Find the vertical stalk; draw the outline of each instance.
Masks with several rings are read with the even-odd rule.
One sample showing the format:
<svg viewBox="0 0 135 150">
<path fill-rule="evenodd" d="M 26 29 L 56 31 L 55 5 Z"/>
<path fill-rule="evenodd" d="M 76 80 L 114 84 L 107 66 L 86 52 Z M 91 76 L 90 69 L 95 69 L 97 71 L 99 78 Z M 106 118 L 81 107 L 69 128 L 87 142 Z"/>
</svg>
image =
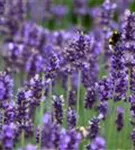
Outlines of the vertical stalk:
<svg viewBox="0 0 135 150">
<path fill-rule="evenodd" d="M 50 81 L 49 84 L 49 90 L 48 103 L 48 112 L 51 112 L 52 110 L 52 81 Z"/>
<path fill-rule="evenodd" d="M 25 133 L 24 129 L 22 129 L 21 136 L 21 146 L 24 147 L 25 145 Z"/>
<path fill-rule="evenodd" d="M 112 130 L 114 129 L 112 129 L 114 125 L 113 126 L 113 122 L 114 124 L 113 119 L 115 115 L 114 113 L 115 111 L 115 104 L 114 100 L 115 92 L 116 85 L 116 81 L 114 79 L 114 86 L 112 100 L 112 105 L 110 102 L 111 105 L 110 106 L 112 107 L 111 112 L 112 113 L 108 115 L 111 115 L 109 119 L 110 127 L 110 129 L 107 135 L 108 142 L 108 146 L 112 145 L 111 144 L 110 142 L 111 140 L 111 136 L 113 131 Z M 109 146 L 108 148 L 110 148 Z M 111 148 L 113 148 L 112 146 Z"/>
<path fill-rule="evenodd" d="M 128 128 L 128 124 L 126 120 L 127 120 L 128 117 L 127 116 L 129 112 L 128 103 L 126 102 L 124 102 L 124 111 L 125 109 L 124 118 L 124 122 L 125 126 L 123 127 L 125 128 L 124 137 L 125 141 L 128 137 L 125 136 L 127 136 L 128 130 L 125 130 Z M 127 102 L 129 98 L 131 93 L 130 89 L 131 75 L 132 68 L 130 66 L 128 69 L 128 84 L 127 97 Z M 124 148 L 126 146 L 125 144 Z M 126 142 L 125 143 L 126 145 Z"/>
<path fill-rule="evenodd" d="M 43 72 L 42 77 L 43 88 L 42 91 L 42 96 L 40 104 L 40 113 L 39 111 L 40 115 L 40 128 L 42 129 L 43 124 L 42 120 L 44 112 L 44 91 L 45 93 L 44 89 L 45 77 L 44 73 Z M 41 149 L 41 142 L 42 132 L 41 134 L 42 130 L 40 130 L 40 134 L 39 141 L 38 149 Z"/>
<path fill-rule="evenodd" d="M 78 20 L 77 21 L 79 29 L 82 29 L 82 20 L 81 16 L 78 16 Z"/>
<path fill-rule="evenodd" d="M 67 81 L 67 95 L 66 102 L 66 106 L 67 108 L 69 104 L 68 103 L 69 97 L 69 93 L 71 89 L 71 77 L 69 73 Z"/>
<path fill-rule="evenodd" d="M 81 84 L 81 70 L 79 70 L 78 73 L 78 82 L 77 95 L 77 112 L 78 116 L 79 116 L 79 112 L 80 102 L 80 98 Z M 77 119 L 77 126 L 79 123 L 79 117 Z"/>
<path fill-rule="evenodd" d="M 66 95 L 65 108 L 65 115 L 64 113 L 65 118 L 64 116 L 65 119 L 64 124 L 65 122 L 65 127 L 67 127 L 67 116 L 69 104 L 68 101 L 69 103 L 69 93 L 71 89 L 71 76 L 72 75 L 68 74 L 67 81 L 67 91 Z"/>
<path fill-rule="evenodd" d="M 0 109 L 0 134 L 2 129 L 3 123 L 3 116 L 2 109 Z"/>
</svg>

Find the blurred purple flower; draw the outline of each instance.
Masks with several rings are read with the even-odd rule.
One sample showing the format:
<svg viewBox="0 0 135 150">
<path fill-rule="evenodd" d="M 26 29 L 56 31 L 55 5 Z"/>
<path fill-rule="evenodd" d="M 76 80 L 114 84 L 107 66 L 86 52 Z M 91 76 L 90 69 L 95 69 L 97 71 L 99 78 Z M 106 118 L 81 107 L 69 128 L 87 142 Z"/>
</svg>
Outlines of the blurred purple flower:
<svg viewBox="0 0 135 150">
<path fill-rule="evenodd" d="M 74 0 L 74 13 L 80 16 L 82 16 L 87 15 L 88 11 L 88 0 Z"/>
<path fill-rule="evenodd" d="M 14 148 L 14 144 L 15 140 L 14 142 L 15 139 L 16 125 L 12 123 L 8 125 L 4 125 L 2 129 L 2 141 L 3 145 L 2 143 L 3 149 L 7 150 L 5 149 L 10 150 L 12 150 Z"/>
<path fill-rule="evenodd" d="M 104 138 L 99 136 L 97 136 L 92 142 L 91 144 L 87 146 L 87 150 L 106 150 L 106 142 Z"/>
<path fill-rule="evenodd" d="M 65 14 L 66 16 L 68 12 L 68 8 L 66 6 L 62 5 L 53 5 L 51 9 L 52 14 L 53 16 L 58 18 L 61 19 L 65 17 Z"/>
<path fill-rule="evenodd" d="M 74 129 L 70 130 L 67 131 L 63 129 L 61 132 L 60 141 L 60 148 L 59 146 L 60 150 L 70 150 L 68 149 L 73 150 L 71 149 L 75 150 L 78 150 L 80 142 L 81 142 L 81 134 Z"/>
</svg>

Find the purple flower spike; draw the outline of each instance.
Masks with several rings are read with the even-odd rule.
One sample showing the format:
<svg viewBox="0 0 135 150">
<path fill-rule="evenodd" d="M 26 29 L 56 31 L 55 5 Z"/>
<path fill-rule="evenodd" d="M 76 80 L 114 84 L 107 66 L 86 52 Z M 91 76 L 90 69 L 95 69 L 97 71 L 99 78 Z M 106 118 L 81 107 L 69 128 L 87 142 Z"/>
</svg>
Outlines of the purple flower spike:
<svg viewBox="0 0 135 150">
<path fill-rule="evenodd" d="M 53 96 L 53 104 L 54 114 L 54 118 L 58 124 L 62 124 L 63 122 L 63 108 L 64 100 L 63 95 L 59 96 Z"/>
<path fill-rule="evenodd" d="M 76 127 L 77 119 L 77 114 L 75 109 L 71 108 L 69 108 L 68 111 L 67 116 L 67 120 L 68 128 L 71 129 L 75 128 Z"/>
<path fill-rule="evenodd" d="M 33 132 L 33 125 L 32 118 L 30 116 L 30 102 L 31 92 L 28 90 L 24 88 L 25 89 L 20 89 L 19 93 L 18 91 L 17 100 L 17 124 L 20 131 L 24 130 L 25 132 L 28 136 L 32 136 Z"/>
<path fill-rule="evenodd" d="M 68 65 L 67 67 L 69 67 L 69 66 L 73 68 L 71 69 L 75 69 L 77 68 L 81 69 L 82 67 L 86 65 L 87 67 L 88 63 L 87 62 L 89 54 L 90 48 L 90 42 L 89 37 L 85 35 L 81 32 L 82 33 L 77 34 L 73 40 L 71 41 L 70 41 L 69 45 L 65 48 L 64 55 L 65 61 L 67 61 Z"/>
<path fill-rule="evenodd" d="M 113 84 L 112 80 L 108 77 L 105 77 L 105 78 L 101 80 L 97 83 L 96 82 L 96 87 L 98 92 L 98 96 L 99 100 L 105 102 L 103 101 L 107 101 L 113 97 Z"/>
<path fill-rule="evenodd" d="M 89 87 L 86 92 L 85 101 L 85 108 L 87 109 L 91 109 L 96 101 L 96 93 L 94 88 L 93 87 Z"/>
<path fill-rule="evenodd" d="M 4 72 L 0 72 L 0 108 L 4 108 L 7 107 L 8 103 L 10 103 L 11 99 L 12 101 L 13 91 L 13 81 L 11 77 L 8 73 Z"/>
<path fill-rule="evenodd" d="M 91 139 L 93 139 L 98 135 L 99 131 L 99 126 L 100 120 L 98 118 L 94 117 L 89 123 L 88 133 L 90 134 L 87 136 Z"/>
</svg>

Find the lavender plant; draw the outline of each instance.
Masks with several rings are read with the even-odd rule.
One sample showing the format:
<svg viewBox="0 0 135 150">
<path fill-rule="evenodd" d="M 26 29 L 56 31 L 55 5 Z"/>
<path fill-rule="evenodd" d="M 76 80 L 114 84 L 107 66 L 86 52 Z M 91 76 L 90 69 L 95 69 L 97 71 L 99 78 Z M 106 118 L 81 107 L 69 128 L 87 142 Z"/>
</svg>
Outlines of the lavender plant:
<svg viewBox="0 0 135 150">
<path fill-rule="evenodd" d="M 50 0 L 42 0 L 38 1 L 26 0 L 0 0 L 0 150 L 12 150 L 16 149 L 21 150 L 81 150 L 103 150 L 120 149 L 124 150 L 131 149 L 135 149 L 135 55 L 135 13 L 131 11 L 129 5 L 133 2 L 132 0 L 120 1 L 116 1 L 106 0 L 96 6 L 96 1 L 84 0 L 64 1 L 58 0 L 54 1 Z"/>
</svg>

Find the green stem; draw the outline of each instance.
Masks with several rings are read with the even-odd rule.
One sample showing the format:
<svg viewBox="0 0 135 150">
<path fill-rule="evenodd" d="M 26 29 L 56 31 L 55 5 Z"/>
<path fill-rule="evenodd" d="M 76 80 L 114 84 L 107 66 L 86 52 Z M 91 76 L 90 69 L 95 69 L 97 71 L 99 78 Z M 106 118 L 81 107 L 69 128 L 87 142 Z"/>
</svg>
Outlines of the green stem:
<svg viewBox="0 0 135 150">
<path fill-rule="evenodd" d="M 71 89 L 71 77 L 72 76 L 68 75 L 67 84 L 67 94 L 66 103 L 66 107 L 68 108 L 69 103 L 68 105 L 69 96 L 69 93 Z M 66 110 L 67 112 L 67 108 Z"/>
<path fill-rule="evenodd" d="M 68 74 L 67 81 L 67 90 L 66 94 L 65 107 L 65 112 L 64 116 L 65 120 L 64 118 L 64 122 L 65 126 L 64 124 L 65 128 L 67 128 L 67 116 L 69 104 L 69 94 L 71 90 L 71 76 L 72 75 Z"/>
<path fill-rule="evenodd" d="M 108 124 L 110 129 L 109 130 L 107 138 L 108 142 L 108 149 L 112 149 L 114 148 L 109 146 L 113 146 L 112 141 L 113 140 L 112 136 L 114 131 L 113 132 L 114 122 L 114 116 L 115 108 L 115 104 L 113 100 L 112 101 L 111 108 L 112 106 L 111 113 L 108 115 L 110 115 L 109 120 L 109 124 Z"/>
<path fill-rule="evenodd" d="M 77 95 L 77 111 L 78 117 L 80 113 L 79 112 L 80 107 L 79 109 L 80 106 L 80 98 L 81 84 L 81 70 L 79 70 L 78 75 L 78 82 Z M 79 116 L 77 120 L 77 126 L 79 123 Z"/>
<path fill-rule="evenodd" d="M 21 146 L 24 147 L 25 145 L 25 134 L 24 130 L 22 130 L 21 135 Z"/>
<path fill-rule="evenodd" d="M 42 95 L 40 105 L 40 113 L 39 111 L 40 115 L 40 128 L 42 129 L 43 124 L 42 120 L 44 113 L 44 92 L 45 92 L 43 87 L 42 91 Z M 38 147 L 40 150 L 41 146 L 41 138 L 42 134 L 40 131 L 40 138 Z M 42 81 L 44 85 L 45 82 L 45 76 L 43 72 L 42 77 Z"/>
<path fill-rule="evenodd" d="M 128 116 L 127 116 L 129 112 L 129 109 L 128 104 L 129 103 L 125 102 L 124 107 L 125 112 L 124 115 L 124 125 L 125 123 L 124 129 L 125 127 L 124 137 L 125 141 L 128 137 L 127 135 L 128 133 L 128 129 L 127 131 L 128 125 L 128 121 L 127 123 Z M 130 89 L 131 75 L 131 69 L 133 69 L 129 67 L 128 70 L 128 85 L 127 98 L 127 102 L 129 98 L 131 93 Z M 125 144 L 124 149 L 126 146 L 126 141 Z M 124 144 L 123 143 L 123 145 L 124 145 Z"/>
<path fill-rule="evenodd" d="M 49 97 L 48 102 L 48 112 L 51 112 L 52 110 L 52 81 L 50 81 L 49 84 L 49 94 L 48 99 Z"/>
<path fill-rule="evenodd" d="M 82 29 L 82 17 L 80 16 L 78 16 L 78 20 L 77 21 L 79 29 Z"/>
</svg>

